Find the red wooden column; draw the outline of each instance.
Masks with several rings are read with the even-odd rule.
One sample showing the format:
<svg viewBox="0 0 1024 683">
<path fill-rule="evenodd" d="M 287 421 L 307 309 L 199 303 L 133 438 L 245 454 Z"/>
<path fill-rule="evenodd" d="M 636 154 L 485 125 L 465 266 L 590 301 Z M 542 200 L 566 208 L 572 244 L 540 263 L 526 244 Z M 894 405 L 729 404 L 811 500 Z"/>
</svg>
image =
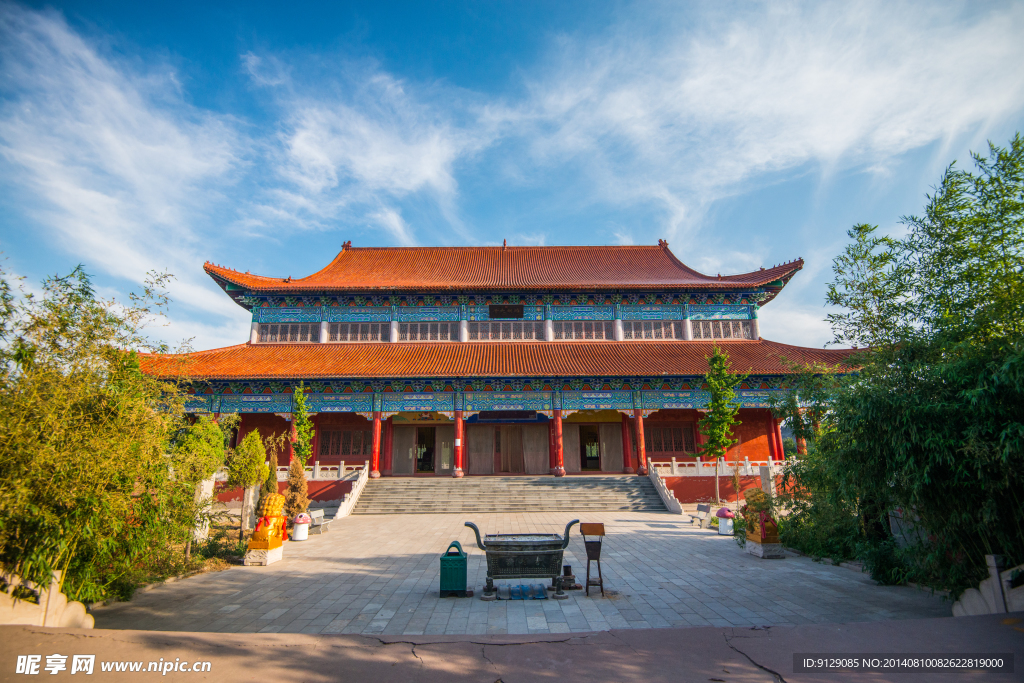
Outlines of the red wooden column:
<svg viewBox="0 0 1024 683">
<path fill-rule="evenodd" d="M 554 427 L 554 422 L 553 417 L 548 423 L 549 458 L 549 473 L 554 474 L 556 465 L 556 461 Z"/>
<path fill-rule="evenodd" d="M 393 420 L 390 416 L 384 423 L 383 449 L 382 458 L 382 472 L 391 474 L 393 469 L 393 461 L 392 463 L 393 453 L 392 443 L 393 437 Z"/>
<path fill-rule="evenodd" d="M 783 441 L 781 433 L 781 420 L 773 418 L 771 420 L 774 435 L 777 446 L 777 460 L 784 460 L 784 450 Z"/>
<path fill-rule="evenodd" d="M 371 460 L 371 470 L 369 474 L 369 478 L 380 478 L 379 466 L 380 462 L 381 428 L 381 416 L 380 411 L 373 411 L 372 439 Z"/>
<path fill-rule="evenodd" d="M 634 414 L 636 422 L 637 445 L 638 457 L 638 463 L 637 474 L 641 476 L 646 476 L 648 472 L 646 457 L 643 426 L 643 418 L 641 409 L 634 409 Z"/>
<path fill-rule="evenodd" d="M 464 431 L 463 410 L 455 410 L 455 467 L 452 473 L 452 478 L 462 478 L 464 475 Z"/>
<path fill-rule="evenodd" d="M 319 419 L 319 413 L 311 415 L 311 419 L 314 432 L 311 447 L 312 457 L 314 462 L 319 461 L 319 442 L 320 438 Z"/>
<path fill-rule="evenodd" d="M 694 431 L 695 443 L 697 454 L 703 461 L 702 448 L 705 442 L 705 438 L 703 434 L 700 430 L 700 424 L 699 426 L 700 419 L 704 416 L 704 412 L 697 410 L 697 418 L 694 422 Z M 698 473 L 702 473 L 703 469 L 701 466 Z"/>
<path fill-rule="evenodd" d="M 768 431 L 769 460 L 777 460 L 781 459 L 779 453 L 779 446 L 776 442 L 774 431 L 774 420 L 769 410 L 764 422 L 765 427 Z"/>
<path fill-rule="evenodd" d="M 566 475 L 564 465 L 562 421 L 560 409 L 554 409 L 554 431 L 555 451 L 556 461 L 554 473 L 554 477 L 562 477 Z"/>
<path fill-rule="evenodd" d="M 239 421 L 232 443 L 230 444 L 232 448 L 236 448 L 241 442 L 244 435 L 243 431 L 245 420 L 245 413 L 239 413 Z M 274 465 L 275 469 L 277 465 L 276 462 Z"/>
<path fill-rule="evenodd" d="M 622 425 L 623 454 L 624 466 L 625 473 L 635 473 L 632 463 L 632 449 L 629 420 L 624 413 L 621 417 Z"/>
<path fill-rule="evenodd" d="M 294 449 L 294 445 L 298 438 L 297 431 L 293 416 L 292 420 L 290 422 L 290 436 L 288 441 L 289 457 L 289 465 L 294 458 L 295 454 Z"/>
</svg>

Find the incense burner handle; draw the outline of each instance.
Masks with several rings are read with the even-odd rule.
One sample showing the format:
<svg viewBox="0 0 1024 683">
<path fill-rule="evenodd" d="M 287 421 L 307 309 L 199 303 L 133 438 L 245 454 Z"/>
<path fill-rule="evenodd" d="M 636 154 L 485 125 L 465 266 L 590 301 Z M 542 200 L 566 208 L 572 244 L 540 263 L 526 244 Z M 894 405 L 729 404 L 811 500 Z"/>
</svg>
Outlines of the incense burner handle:
<svg viewBox="0 0 1024 683">
<path fill-rule="evenodd" d="M 472 528 L 476 536 L 476 540 L 478 547 L 482 550 L 486 551 L 486 547 L 482 541 L 479 529 L 474 523 L 470 522 L 465 522 L 465 526 Z"/>
<path fill-rule="evenodd" d="M 564 539 L 562 545 L 563 550 L 568 546 L 570 538 L 570 530 L 572 526 L 578 524 L 579 520 L 578 519 L 569 522 L 566 526 L 565 530 Z"/>
</svg>

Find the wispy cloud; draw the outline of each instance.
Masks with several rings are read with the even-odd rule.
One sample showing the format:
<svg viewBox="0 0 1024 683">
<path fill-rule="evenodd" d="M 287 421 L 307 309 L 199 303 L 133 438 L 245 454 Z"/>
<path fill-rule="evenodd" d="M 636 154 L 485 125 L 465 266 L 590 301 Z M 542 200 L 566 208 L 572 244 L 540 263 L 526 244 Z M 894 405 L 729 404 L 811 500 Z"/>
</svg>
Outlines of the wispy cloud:
<svg viewBox="0 0 1024 683">
<path fill-rule="evenodd" d="M 678 15 L 628 17 L 609 36 L 562 39 L 552 56 L 549 70 L 528 76 L 528 96 L 522 101 L 488 108 L 490 123 L 511 125 L 525 142 L 520 163 L 545 168 L 572 166 L 591 180 L 595 195 L 612 204 L 660 203 L 665 227 L 670 237 L 697 225 L 708 203 L 756 184 L 768 174 L 812 165 L 822 169 L 861 164 L 870 165 L 928 143 L 975 131 L 1018 113 L 1024 105 L 1024 71 L 1008 66 L 1024 62 L 1024 6 L 1007 4 L 966 17 L 964 7 L 870 3 L 771 3 L 745 6 L 746 11 L 733 20 L 734 6 L 711 9 L 683 26 Z"/>
<path fill-rule="evenodd" d="M 0 78 L 5 97 L 0 110 L 0 171 L 8 188 L 18 188 L 21 208 L 35 218 L 56 244 L 93 268 L 141 284 L 149 271 L 176 270 L 175 299 L 193 307 L 227 313 L 234 307 L 196 274 L 200 256 L 197 246 L 205 237 L 194 225 L 222 199 L 217 189 L 227 188 L 227 174 L 242 164 L 243 147 L 229 120 L 190 107 L 182 98 L 176 80 L 164 67 L 141 73 L 100 53 L 68 27 L 57 13 L 38 13 L 3 4 L 0 8 Z"/>
<path fill-rule="evenodd" d="M 269 211 L 289 211 L 295 226 L 316 227 L 337 218 L 382 224 L 404 245 L 417 242 L 394 202 L 428 202 L 440 213 L 449 227 L 467 239 L 459 213 L 456 165 L 488 145 L 492 135 L 481 127 L 456 123 L 465 112 L 457 89 L 444 86 L 414 88 L 371 64 L 349 62 L 339 58 L 333 77 L 326 80 L 286 77 L 276 57 L 243 56 L 248 70 L 281 115 L 266 157 L 277 178 L 265 197 Z M 305 65 L 318 72 L 324 65 L 312 63 Z"/>
<path fill-rule="evenodd" d="M 411 246 L 415 244 L 415 239 L 411 233 L 410 228 L 401 216 L 395 209 L 389 208 L 384 208 L 377 212 L 370 215 L 369 218 L 389 233 L 397 244 L 404 246 Z"/>
</svg>

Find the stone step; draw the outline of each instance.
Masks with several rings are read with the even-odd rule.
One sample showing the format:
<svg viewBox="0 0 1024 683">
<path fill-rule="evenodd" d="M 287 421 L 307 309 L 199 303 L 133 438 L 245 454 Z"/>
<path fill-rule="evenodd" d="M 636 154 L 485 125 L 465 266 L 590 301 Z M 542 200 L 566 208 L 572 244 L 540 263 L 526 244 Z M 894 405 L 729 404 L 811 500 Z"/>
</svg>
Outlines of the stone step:
<svg viewBox="0 0 1024 683">
<path fill-rule="evenodd" d="M 642 505 L 649 504 L 654 505 L 661 502 L 659 498 L 563 498 L 532 500 L 508 499 L 502 498 L 502 505 L 567 505 L 571 503 L 592 503 L 596 505 L 608 505 L 615 503 L 626 505 Z M 456 503 L 468 505 L 473 504 L 494 504 L 495 499 L 481 498 L 469 498 L 465 499 L 451 498 L 427 498 L 421 499 L 399 498 L 375 498 L 360 502 L 366 505 L 426 505 L 432 503 L 439 505 L 444 505 Z"/>
<path fill-rule="evenodd" d="M 370 481 L 361 495 L 353 514 L 433 514 L 450 513 L 473 514 L 532 511 L 545 512 L 646 511 L 665 510 L 664 505 L 649 479 L 633 475 L 587 476 L 556 478 L 549 476 L 519 476 L 505 477 L 470 477 L 459 479 L 447 477 L 394 478 L 388 477 Z"/>
<path fill-rule="evenodd" d="M 428 505 L 414 506 L 400 505 L 361 507 L 357 506 L 353 514 L 364 513 L 369 510 L 396 511 L 405 510 L 409 511 L 426 510 L 435 510 L 440 512 L 483 511 L 502 511 L 509 510 L 513 511 L 578 510 L 604 510 L 627 509 L 664 509 L 663 506 L 652 505 L 610 504 L 567 504 L 563 505 L 539 506 L 530 506 L 526 508 L 501 505 Z"/>
</svg>

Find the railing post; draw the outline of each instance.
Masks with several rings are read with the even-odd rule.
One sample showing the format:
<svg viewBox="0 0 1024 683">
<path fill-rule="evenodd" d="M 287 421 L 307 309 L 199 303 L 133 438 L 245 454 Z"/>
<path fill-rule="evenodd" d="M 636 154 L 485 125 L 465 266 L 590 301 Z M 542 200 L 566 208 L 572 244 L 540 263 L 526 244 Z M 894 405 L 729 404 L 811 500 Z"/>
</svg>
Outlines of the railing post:
<svg viewBox="0 0 1024 683">
<path fill-rule="evenodd" d="M 744 464 L 745 470 L 744 474 L 746 475 L 750 475 L 751 473 L 751 467 L 750 462 L 748 457 L 744 457 Z"/>
<path fill-rule="evenodd" d="M 671 471 L 673 476 L 677 476 L 677 462 L 676 457 L 673 456 L 671 459 Z"/>
</svg>

